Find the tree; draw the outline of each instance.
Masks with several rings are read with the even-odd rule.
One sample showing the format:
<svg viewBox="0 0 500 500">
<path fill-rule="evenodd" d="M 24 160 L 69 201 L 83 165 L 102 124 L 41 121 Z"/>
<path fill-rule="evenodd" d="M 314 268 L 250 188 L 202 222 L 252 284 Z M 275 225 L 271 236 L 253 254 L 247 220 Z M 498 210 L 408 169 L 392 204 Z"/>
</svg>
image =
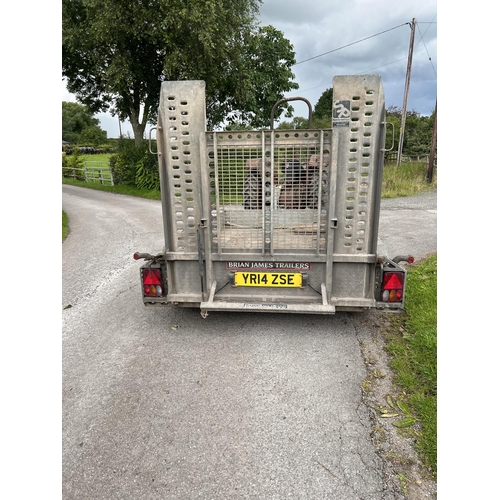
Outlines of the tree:
<svg viewBox="0 0 500 500">
<path fill-rule="evenodd" d="M 283 33 L 270 26 L 260 27 L 246 34 L 243 45 L 244 49 L 238 71 L 233 71 L 229 78 L 232 84 L 227 95 L 227 113 L 225 117 L 221 115 L 214 120 L 218 124 L 225 119 L 231 122 L 237 120 L 245 125 L 250 125 L 254 128 L 269 128 L 272 109 L 277 102 L 285 97 L 283 93 L 300 88 L 293 80 L 294 76 L 290 69 L 295 62 L 293 47 L 288 40 L 284 38 Z M 275 112 L 275 120 L 286 110 L 286 117 L 293 117 L 293 108 L 285 102 Z M 220 108 L 220 102 L 212 101 L 212 105 Z"/>
<path fill-rule="evenodd" d="M 284 93 L 298 87 L 292 80 L 294 76 L 290 69 L 295 62 L 293 48 L 280 32 L 271 27 L 256 27 L 255 18 L 261 0 L 151 0 L 137 2 L 130 0 L 62 0 L 62 48 L 63 76 L 67 78 L 67 88 L 95 113 L 108 110 L 122 120 L 129 119 L 133 130 L 136 146 L 140 145 L 147 122 L 154 124 L 158 107 L 161 82 L 169 80 L 206 80 L 207 116 L 209 126 L 214 127 L 228 120 L 260 126 L 275 102 L 283 97 Z"/>
<path fill-rule="evenodd" d="M 434 113 L 430 116 L 422 116 L 417 111 L 412 110 L 407 112 L 403 147 L 402 152 L 406 155 L 412 156 L 419 155 L 428 154 L 431 147 L 434 119 Z M 394 147 L 391 151 L 397 151 L 401 126 L 402 108 L 395 106 L 389 106 L 386 111 L 386 121 L 394 124 Z M 392 141 L 392 127 L 389 127 L 386 137 L 386 148 L 390 148 Z"/>
<path fill-rule="evenodd" d="M 309 129 L 309 122 L 308 118 L 297 116 L 290 121 L 284 121 L 279 124 L 276 128 L 279 130 L 287 130 Z"/>
<path fill-rule="evenodd" d="M 432 139 L 433 127 L 433 116 L 421 116 L 417 114 L 406 117 L 405 133 L 403 149 L 407 155 L 417 155 L 428 154 L 430 151 Z"/>
<path fill-rule="evenodd" d="M 90 145 L 96 147 L 103 144 L 107 142 L 107 132 L 103 130 L 97 126 L 93 126 L 85 129 L 83 131 L 80 135 L 79 140 L 80 144 Z"/>
<path fill-rule="evenodd" d="M 313 110 L 313 118 L 327 118 L 330 122 L 332 118 L 332 113 L 333 89 L 330 87 L 324 91 L 318 100 Z"/>
<path fill-rule="evenodd" d="M 107 133 L 99 127 L 99 120 L 93 117 L 92 112 L 86 107 L 80 104 L 72 102 L 62 102 L 62 139 L 71 143 L 76 144 L 80 142 L 87 142 L 88 144 L 97 145 L 101 144 L 107 140 Z"/>
</svg>

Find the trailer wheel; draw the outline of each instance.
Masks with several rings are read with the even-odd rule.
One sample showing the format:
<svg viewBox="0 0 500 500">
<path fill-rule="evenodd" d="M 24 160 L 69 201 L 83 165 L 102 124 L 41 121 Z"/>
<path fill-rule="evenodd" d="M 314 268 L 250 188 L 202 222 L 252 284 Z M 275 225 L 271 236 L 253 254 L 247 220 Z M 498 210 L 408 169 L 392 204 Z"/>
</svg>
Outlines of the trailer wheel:
<svg viewBox="0 0 500 500">
<path fill-rule="evenodd" d="M 319 172 L 314 172 L 308 186 L 307 185 L 306 204 L 307 208 L 314 208 L 314 209 L 318 208 L 318 193 L 320 188 L 319 185 Z"/>
<path fill-rule="evenodd" d="M 244 182 L 243 189 L 243 204 L 245 209 L 258 209 L 262 207 L 262 185 L 261 176 L 259 172 L 254 172 L 250 171 L 247 176 Z"/>
<path fill-rule="evenodd" d="M 307 208 L 316 209 L 318 208 L 319 191 L 322 187 L 320 181 L 319 172 L 315 172 L 312 177 L 308 185 L 307 190 L 307 198 L 306 205 L 307 203 Z M 324 206 L 324 199 L 322 196 L 322 206 Z M 325 182 L 325 174 L 323 171 L 323 178 Z"/>
</svg>

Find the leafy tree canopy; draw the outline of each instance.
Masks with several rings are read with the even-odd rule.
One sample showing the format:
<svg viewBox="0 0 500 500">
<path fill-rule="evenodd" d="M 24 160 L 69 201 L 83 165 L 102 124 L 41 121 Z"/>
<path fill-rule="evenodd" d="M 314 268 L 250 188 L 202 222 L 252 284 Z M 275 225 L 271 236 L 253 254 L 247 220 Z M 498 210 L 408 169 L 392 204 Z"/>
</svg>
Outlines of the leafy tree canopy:
<svg viewBox="0 0 500 500">
<path fill-rule="evenodd" d="M 279 124 L 275 129 L 282 130 L 287 130 L 308 129 L 309 127 L 309 122 L 308 118 L 303 117 L 299 116 L 295 116 L 291 121 L 284 121 Z"/>
<path fill-rule="evenodd" d="M 324 91 L 318 100 L 313 110 L 313 118 L 326 118 L 330 121 L 332 117 L 332 109 L 333 93 L 333 89 L 330 87 Z"/>
<path fill-rule="evenodd" d="M 85 143 L 96 146 L 107 141 L 107 135 L 106 131 L 102 130 L 99 125 L 99 120 L 93 117 L 93 113 L 86 107 L 80 104 L 72 102 L 62 102 L 62 140 L 75 144 L 80 143 Z"/>
<path fill-rule="evenodd" d="M 83 131 L 80 135 L 78 143 L 82 144 L 89 145 L 97 147 L 97 146 L 105 144 L 107 141 L 107 132 L 96 126 L 92 126 L 94 127 L 89 127 L 83 130 Z"/>
<path fill-rule="evenodd" d="M 67 78 L 67 88 L 93 112 L 108 111 L 130 121 L 137 145 L 141 143 L 146 124 L 155 122 L 159 98 L 161 82 L 168 80 L 204 80 L 206 84 L 208 125 L 213 128 L 224 122 L 239 122 L 259 127 L 268 122 L 272 107 L 286 92 L 298 88 L 290 68 L 295 62 L 293 47 L 281 32 L 270 26 L 258 27 L 255 20 L 261 0 L 142 0 L 62 0 L 62 48 L 63 76 Z M 290 110 L 285 104 L 280 111 Z"/>
<path fill-rule="evenodd" d="M 403 148 L 402 149 L 403 154 L 412 156 L 417 155 L 428 154 L 431 148 L 432 137 L 434 124 L 434 113 L 430 116 L 426 116 L 420 115 L 416 110 L 411 110 L 406 113 Z M 394 146 L 392 152 L 398 152 L 399 139 L 401 127 L 402 108 L 395 106 L 389 106 L 386 111 L 386 121 L 394 124 Z M 389 127 L 386 137 L 386 148 L 390 148 L 392 141 L 392 127 Z"/>
</svg>

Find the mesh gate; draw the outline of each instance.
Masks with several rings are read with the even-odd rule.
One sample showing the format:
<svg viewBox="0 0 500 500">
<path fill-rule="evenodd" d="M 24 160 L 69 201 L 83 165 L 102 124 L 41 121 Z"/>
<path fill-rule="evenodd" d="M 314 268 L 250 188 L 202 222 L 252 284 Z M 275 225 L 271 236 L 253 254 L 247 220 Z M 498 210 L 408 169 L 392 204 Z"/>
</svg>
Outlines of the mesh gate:
<svg viewBox="0 0 500 500">
<path fill-rule="evenodd" d="M 203 82 L 164 82 L 162 89 L 158 128 L 160 133 L 158 142 L 166 249 L 177 260 L 182 253 L 187 258 L 200 252 L 199 231 L 203 230 L 203 251 L 214 256 L 233 258 L 233 254 L 275 255 L 289 252 L 360 261 L 372 261 L 376 250 L 378 218 L 378 202 L 383 161 L 384 133 L 383 123 L 385 107 L 380 78 L 374 74 L 360 77 L 334 77 L 333 129 L 323 130 L 206 132 L 205 91 Z"/>
<path fill-rule="evenodd" d="M 268 254 L 283 250 L 306 250 L 321 254 L 326 252 L 325 232 L 327 212 L 325 205 L 329 188 L 330 172 L 330 132 L 317 130 L 282 132 L 278 131 L 256 132 L 224 132 L 207 134 L 207 163 L 209 167 L 212 245 L 212 249 L 220 254 L 251 250 Z"/>
</svg>

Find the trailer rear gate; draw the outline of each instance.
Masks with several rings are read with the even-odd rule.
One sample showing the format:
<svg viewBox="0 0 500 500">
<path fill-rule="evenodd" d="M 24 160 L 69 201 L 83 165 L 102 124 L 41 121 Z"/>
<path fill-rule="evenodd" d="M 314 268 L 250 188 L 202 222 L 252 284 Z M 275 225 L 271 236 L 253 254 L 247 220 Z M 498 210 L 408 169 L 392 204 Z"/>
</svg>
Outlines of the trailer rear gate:
<svg viewBox="0 0 500 500">
<path fill-rule="evenodd" d="M 168 82 L 162 83 L 157 133 L 165 240 L 165 256 L 168 281 L 168 302 L 186 306 L 201 307 L 202 312 L 213 310 L 268 310 L 288 312 L 333 313 L 337 310 L 352 310 L 375 307 L 375 298 L 378 227 L 385 133 L 385 101 L 379 75 L 334 77 L 333 82 L 333 128 L 328 130 L 286 130 L 206 132 L 205 90 L 203 81 Z"/>
</svg>

